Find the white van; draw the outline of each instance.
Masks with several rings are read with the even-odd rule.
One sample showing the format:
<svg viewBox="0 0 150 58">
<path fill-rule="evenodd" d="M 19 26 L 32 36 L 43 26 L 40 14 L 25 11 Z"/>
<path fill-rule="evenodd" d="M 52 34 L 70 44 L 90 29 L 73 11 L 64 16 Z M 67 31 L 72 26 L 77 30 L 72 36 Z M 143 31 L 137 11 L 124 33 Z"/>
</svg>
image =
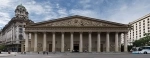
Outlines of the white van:
<svg viewBox="0 0 150 58">
<path fill-rule="evenodd" d="M 143 46 L 141 47 L 136 47 L 132 48 L 132 53 L 133 53 L 136 54 L 134 53 L 139 54 L 146 54 L 150 53 L 150 46 Z"/>
</svg>

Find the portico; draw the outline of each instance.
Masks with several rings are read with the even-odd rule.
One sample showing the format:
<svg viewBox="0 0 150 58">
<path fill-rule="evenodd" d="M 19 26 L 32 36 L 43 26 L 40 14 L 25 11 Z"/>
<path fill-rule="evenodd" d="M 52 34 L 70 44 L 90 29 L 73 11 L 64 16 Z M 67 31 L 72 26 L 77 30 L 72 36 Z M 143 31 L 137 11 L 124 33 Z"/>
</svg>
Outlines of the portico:
<svg viewBox="0 0 150 58">
<path fill-rule="evenodd" d="M 79 16 L 69 16 L 71 17 L 60 18 L 44 22 L 35 23 L 30 25 L 26 26 L 25 35 L 26 35 L 25 40 L 25 50 L 26 52 L 31 51 L 36 52 L 41 51 L 58 52 L 64 52 L 68 51 L 72 52 L 74 51 L 83 52 L 87 51 L 88 52 L 119 52 L 121 47 L 121 34 L 123 33 L 125 34 L 124 39 L 125 43 L 124 44 L 124 51 L 127 52 L 127 37 L 128 27 L 126 24 L 122 24 L 113 22 L 105 21 L 97 19 L 87 17 Z M 29 44 L 29 40 L 31 40 L 30 42 Z"/>
</svg>

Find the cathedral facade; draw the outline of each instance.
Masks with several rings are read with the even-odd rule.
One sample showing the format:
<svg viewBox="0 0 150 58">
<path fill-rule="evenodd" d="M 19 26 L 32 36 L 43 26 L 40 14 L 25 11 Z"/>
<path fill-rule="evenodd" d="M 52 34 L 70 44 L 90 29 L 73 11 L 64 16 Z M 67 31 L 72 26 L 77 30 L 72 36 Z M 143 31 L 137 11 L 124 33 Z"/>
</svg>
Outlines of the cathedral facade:
<svg viewBox="0 0 150 58">
<path fill-rule="evenodd" d="M 76 16 L 72 16 L 61 18 L 51 20 L 42 22 L 34 23 L 26 26 L 25 29 L 26 38 L 25 39 L 25 46 L 23 50 L 26 52 L 30 51 L 31 52 L 49 51 L 50 52 L 68 52 L 66 51 L 75 52 L 120 52 L 121 50 L 121 34 L 124 34 L 124 52 L 127 52 L 127 34 L 129 26 L 128 25 L 104 20 L 87 17 L 83 16 L 75 15 Z"/>
<path fill-rule="evenodd" d="M 21 5 L 18 5 L 15 11 L 15 17 L 13 17 L 10 21 L 2 30 L 2 36 L 5 41 L 7 46 L 8 46 L 8 49 L 20 51 L 18 49 L 19 47 L 21 52 L 38 52 L 42 51 L 57 52 L 68 52 L 66 51 L 75 52 L 120 52 L 121 50 L 121 34 L 124 34 L 124 52 L 127 52 L 127 34 L 129 27 L 127 24 L 125 24 L 114 22 L 104 20 L 93 18 L 77 15 L 60 18 L 46 21 L 35 23 L 31 20 L 28 17 L 28 13 L 25 7 Z"/>
</svg>

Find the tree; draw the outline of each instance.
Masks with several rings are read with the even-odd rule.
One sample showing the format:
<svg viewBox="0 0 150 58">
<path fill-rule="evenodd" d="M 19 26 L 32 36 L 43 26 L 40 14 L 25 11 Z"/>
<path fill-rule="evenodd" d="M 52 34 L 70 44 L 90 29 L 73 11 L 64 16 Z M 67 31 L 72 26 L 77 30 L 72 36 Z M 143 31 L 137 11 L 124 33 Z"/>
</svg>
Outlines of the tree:
<svg viewBox="0 0 150 58">
<path fill-rule="evenodd" d="M 138 39 L 140 40 L 136 40 L 133 42 L 133 46 L 139 46 L 150 45 L 150 33 L 145 33 L 144 35 L 145 37 Z"/>
<path fill-rule="evenodd" d="M 5 45 L 0 45 L 0 50 L 2 50 L 6 48 Z"/>
</svg>

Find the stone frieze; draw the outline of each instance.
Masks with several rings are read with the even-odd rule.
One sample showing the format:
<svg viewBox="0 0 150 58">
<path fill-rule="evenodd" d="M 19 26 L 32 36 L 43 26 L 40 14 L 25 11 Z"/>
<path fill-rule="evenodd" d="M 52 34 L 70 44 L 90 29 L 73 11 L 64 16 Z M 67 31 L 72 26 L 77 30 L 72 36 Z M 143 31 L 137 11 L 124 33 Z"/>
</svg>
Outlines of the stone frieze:
<svg viewBox="0 0 150 58">
<path fill-rule="evenodd" d="M 62 20 L 60 21 L 52 22 L 40 25 L 38 26 L 117 26 L 115 25 L 110 24 L 97 21 L 89 20 L 85 19 L 75 18 L 73 19 Z"/>
</svg>

